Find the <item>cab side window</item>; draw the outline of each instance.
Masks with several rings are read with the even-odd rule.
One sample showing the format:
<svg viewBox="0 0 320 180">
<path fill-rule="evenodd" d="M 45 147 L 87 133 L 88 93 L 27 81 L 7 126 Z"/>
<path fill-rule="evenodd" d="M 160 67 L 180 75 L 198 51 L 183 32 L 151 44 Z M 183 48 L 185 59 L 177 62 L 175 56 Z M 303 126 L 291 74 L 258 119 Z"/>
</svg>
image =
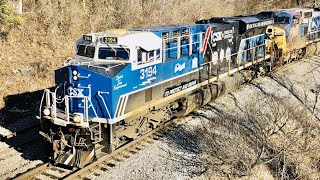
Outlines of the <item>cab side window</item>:
<svg viewBox="0 0 320 180">
<path fill-rule="evenodd" d="M 138 61 L 138 65 L 143 64 L 144 64 L 156 61 L 156 60 L 160 60 L 160 49 L 155 50 L 147 51 L 144 49 L 140 47 L 137 52 L 138 54 L 137 53 Z"/>
</svg>

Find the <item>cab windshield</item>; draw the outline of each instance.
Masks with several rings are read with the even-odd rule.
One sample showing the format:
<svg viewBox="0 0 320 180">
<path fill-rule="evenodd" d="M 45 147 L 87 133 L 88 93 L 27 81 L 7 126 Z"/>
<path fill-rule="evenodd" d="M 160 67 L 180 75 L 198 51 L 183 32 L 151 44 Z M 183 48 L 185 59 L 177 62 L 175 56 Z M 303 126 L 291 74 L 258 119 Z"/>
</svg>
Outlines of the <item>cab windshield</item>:
<svg viewBox="0 0 320 180">
<path fill-rule="evenodd" d="M 95 47 L 82 45 L 79 45 L 78 48 L 77 55 L 86 57 L 91 58 L 95 57 L 94 56 L 95 51 Z"/>
<path fill-rule="evenodd" d="M 99 53 L 98 57 L 99 59 L 116 60 L 129 60 L 129 49 L 121 48 L 108 48 L 104 47 L 99 49 Z"/>
<path fill-rule="evenodd" d="M 276 22 L 274 23 L 288 24 L 290 23 L 290 18 L 288 17 L 275 17 L 274 21 Z"/>
</svg>

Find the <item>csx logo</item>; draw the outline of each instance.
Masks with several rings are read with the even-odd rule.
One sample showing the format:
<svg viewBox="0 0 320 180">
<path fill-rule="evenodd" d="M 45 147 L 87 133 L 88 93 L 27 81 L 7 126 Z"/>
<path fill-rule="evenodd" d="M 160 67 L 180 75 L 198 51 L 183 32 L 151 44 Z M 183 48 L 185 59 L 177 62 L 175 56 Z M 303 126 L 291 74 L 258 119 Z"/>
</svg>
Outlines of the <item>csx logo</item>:
<svg viewBox="0 0 320 180">
<path fill-rule="evenodd" d="M 225 39 L 229 39 L 229 41 L 232 41 L 234 30 L 234 28 L 230 29 L 232 30 L 227 30 L 223 32 L 224 31 L 217 32 L 213 32 L 212 30 L 211 35 L 212 38 L 211 39 L 212 43 L 216 43 L 217 42 Z"/>
<path fill-rule="evenodd" d="M 212 41 L 213 43 L 219 41 L 220 41 L 224 39 L 224 35 L 223 32 L 214 32 L 216 33 L 212 33 L 211 37 L 212 35 Z"/>
<path fill-rule="evenodd" d="M 78 97 L 81 96 L 79 97 L 84 96 L 83 93 L 84 89 L 70 87 L 68 88 L 69 92 L 70 97 L 71 96 L 76 96 Z"/>
</svg>

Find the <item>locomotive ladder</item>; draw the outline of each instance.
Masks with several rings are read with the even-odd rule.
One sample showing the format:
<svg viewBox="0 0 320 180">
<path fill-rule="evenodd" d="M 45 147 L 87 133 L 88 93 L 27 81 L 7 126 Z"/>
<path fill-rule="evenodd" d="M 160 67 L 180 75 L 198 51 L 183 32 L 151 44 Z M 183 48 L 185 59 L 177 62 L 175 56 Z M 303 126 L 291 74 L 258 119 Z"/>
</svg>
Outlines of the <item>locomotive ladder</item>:
<svg viewBox="0 0 320 180">
<path fill-rule="evenodd" d="M 83 118 L 81 118 L 80 124 L 89 130 L 91 134 L 91 138 L 95 144 L 102 141 L 102 129 L 101 125 L 103 120 L 105 124 L 107 120 L 103 118 L 99 118 L 91 100 L 91 87 L 89 86 L 87 87 L 78 87 L 84 90 L 86 89 L 88 90 L 88 94 L 87 96 L 83 95 L 65 95 L 63 99 L 58 99 L 56 95 L 56 92 L 58 88 L 53 92 L 49 91 L 51 90 L 46 89 L 44 93 L 44 97 L 46 102 L 46 107 L 50 107 L 51 109 L 52 117 L 60 121 L 62 120 L 66 121 L 66 124 L 70 124 L 72 118 L 74 118 L 74 115 L 70 114 L 70 102 L 74 99 L 79 99 L 83 102 L 83 106 L 78 106 L 78 107 L 83 109 Z M 90 119 L 88 114 L 91 107 L 95 117 L 91 118 Z M 57 104 L 61 104 L 64 103 L 64 107 L 65 107 L 64 111 L 58 108 L 57 109 Z"/>
<path fill-rule="evenodd" d="M 82 107 L 84 110 L 84 115 L 83 119 L 86 124 L 86 126 L 90 132 L 91 134 L 91 140 L 93 140 L 93 143 L 96 144 L 102 141 L 102 131 L 101 122 L 103 119 L 98 117 L 97 113 L 95 109 L 91 100 L 91 87 L 90 86 L 86 87 L 78 87 L 81 88 L 84 90 L 86 89 L 88 90 L 88 94 L 87 96 L 83 96 L 83 100 L 84 106 Z M 90 108 L 92 108 L 92 110 L 94 113 L 95 117 L 89 119 L 89 117 L 88 113 Z M 65 106 L 68 107 L 70 106 Z"/>
<path fill-rule="evenodd" d="M 83 108 L 83 117 L 81 120 L 81 124 L 83 124 L 84 123 L 86 128 L 90 131 L 92 143 L 94 146 L 94 150 L 90 153 L 89 157 L 93 157 L 94 155 L 98 158 L 99 158 L 104 155 L 105 155 L 102 151 L 102 150 L 105 146 L 100 143 L 103 139 L 102 138 L 102 121 L 106 121 L 104 123 L 107 121 L 103 118 L 99 118 L 91 100 L 91 87 L 89 86 L 87 87 L 78 87 L 84 90 L 86 89 L 88 90 L 88 94 L 86 97 L 85 95 L 79 96 L 66 96 L 65 102 L 66 104 L 66 108 L 65 110 L 66 114 L 69 114 L 69 100 L 73 98 L 81 98 L 83 103 L 83 106 L 78 106 L 79 108 Z M 91 118 L 90 119 L 88 113 L 90 109 L 91 108 L 94 113 L 95 117 Z M 87 162 L 83 163 L 86 164 L 86 163 Z"/>
</svg>

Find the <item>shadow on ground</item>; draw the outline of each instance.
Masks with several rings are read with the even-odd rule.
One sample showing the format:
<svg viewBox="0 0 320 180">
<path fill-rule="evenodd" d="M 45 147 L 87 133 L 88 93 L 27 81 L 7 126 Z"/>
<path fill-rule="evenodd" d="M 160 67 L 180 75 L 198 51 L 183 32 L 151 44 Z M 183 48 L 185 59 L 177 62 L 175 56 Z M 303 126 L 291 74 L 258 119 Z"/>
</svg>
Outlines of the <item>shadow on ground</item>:
<svg viewBox="0 0 320 180">
<path fill-rule="evenodd" d="M 0 110 L 0 126 L 3 127 L 0 137 L 0 141 L 5 143 L 16 150 L 16 151 L 20 152 L 22 157 L 27 160 L 46 160 L 46 148 L 43 139 L 39 134 L 40 126 L 40 122 L 36 117 L 39 113 L 39 109 L 41 98 L 42 98 L 43 90 L 33 92 L 29 92 L 21 94 L 11 95 L 4 98 L 5 103 L 5 107 Z"/>
</svg>

